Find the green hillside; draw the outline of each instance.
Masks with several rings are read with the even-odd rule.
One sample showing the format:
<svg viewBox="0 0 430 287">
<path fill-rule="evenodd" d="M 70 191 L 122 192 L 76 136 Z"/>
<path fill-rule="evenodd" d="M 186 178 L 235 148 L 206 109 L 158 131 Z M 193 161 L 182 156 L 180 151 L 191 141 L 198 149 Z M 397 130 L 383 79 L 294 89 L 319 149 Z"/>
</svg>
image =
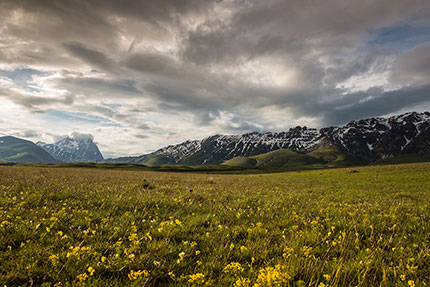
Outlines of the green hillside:
<svg viewBox="0 0 430 287">
<path fill-rule="evenodd" d="M 171 158 L 167 156 L 162 155 L 159 155 L 152 157 L 145 160 L 139 163 L 149 166 L 159 166 L 163 165 L 176 164 L 174 160 Z"/>
<path fill-rule="evenodd" d="M 287 149 L 281 149 L 271 152 L 262 154 L 249 157 L 237 157 L 233 159 L 227 161 L 223 163 L 223 165 L 249 167 L 272 168 L 299 168 L 307 166 L 322 164 L 325 162 L 320 159 L 306 155 L 307 154 L 300 154 Z"/>
<path fill-rule="evenodd" d="M 306 155 L 322 160 L 331 166 L 338 167 L 367 164 L 365 162 L 354 157 L 353 155 L 343 152 L 336 148 L 323 148 L 312 151 Z"/>
<path fill-rule="evenodd" d="M 183 157 L 179 163 L 183 165 L 191 165 L 191 166 L 195 165 L 199 165 L 203 162 L 205 161 L 206 157 L 207 156 L 203 150 L 199 150 L 199 151 L 190 154 Z M 222 159 L 221 158 L 217 158 L 213 160 L 213 164 L 218 164 L 222 163 Z"/>
<path fill-rule="evenodd" d="M 302 154 L 294 152 L 288 149 L 282 149 L 258 155 L 247 157 L 237 157 L 223 163 L 223 165 L 246 167 L 272 168 L 289 169 L 299 169 L 309 167 L 339 167 L 365 164 L 365 162 L 358 160 L 351 155 L 343 152 L 335 148 L 325 148 L 313 151 L 307 154 Z"/>
<path fill-rule="evenodd" d="M 0 161 L 25 163 L 28 162 L 52 163 L 56 162 L 54 158 L 47 152 L 30 141 L 25 140 L 9 136 L 4 137 L 0 137 Z"/>
<path fill-rule="evenodd" d="M 394 157 L 383 159 L 380 160 L 375 162 L 375 164 L 394 164 L 411 163 L 426 162 L 430 162 L 430 153 L 426 153 L 420 154 L 416 153 L 413 153 L 409 154 L 403 154 L 396 157 Z"/>
<path fill-rule="evenodd" d="M 253 167 L 257 165 L 259 161 L 254 158 L 248 157 L 236 157 L 223 163 L 223 165 L 234 166 L 249 167 Z"/>
</svg>

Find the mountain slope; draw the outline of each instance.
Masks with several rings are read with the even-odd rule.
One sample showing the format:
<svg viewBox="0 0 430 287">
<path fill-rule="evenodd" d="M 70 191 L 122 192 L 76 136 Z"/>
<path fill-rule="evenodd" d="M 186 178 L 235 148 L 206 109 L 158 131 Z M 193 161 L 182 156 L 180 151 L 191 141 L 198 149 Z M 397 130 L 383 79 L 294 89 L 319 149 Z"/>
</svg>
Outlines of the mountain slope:
<svg viewBox="0 0 430 287">
<path fill-rule="evenodd" d="M 33 143 L 33 142 L 17 138 L 10 136 L 0 137 L 0 161 L 9 161 L 23 163 L 29 162 L 34 163 L 55 163 L 56 161 L 51 155 L 44 150 Z"/>
<path fill-rule="evenodd" d="M 320 159 L 303 154 L 297 153 L 293 151 L 286 149 L 281 149 L 274 151 L 258 155 L 247 157 L 237 157 L 227 161 L 222 164 L 225 165 L 232 166 L 249 167 L 272 168 L 285 168 L 292 167 L 296 168 L 308 166 L 315 164 L 321 164 L 325 162 Z"/>
<path fill-rule="evenodd" d="M 311 151 L 307 155 L 317 159 L 322 160 L 326 165 L 327 163 L 329 166 L 340 167 L 358 165 L 366 164 L 366 160 L 361 160 L 351 154 L 344 152 L 340 150 L 336 147 L 332 147 L 330 148 L 321 148 Z"/>
<path fill-rule="evenodd" d="M 193 153 L 201 148 L 201 141 L 195 140 L 189 140 L 177 145 L 171 145 L 160 149 L 152 153 L 139 156 L 135 156 L 105 159 L 101 162 L 106 163 L 130 163 L 151 165 L 162 164 L 179 164 L 181 160 Z"/>
<path fill-rule="evenodd" d="M 372 161 L 396 156 L 407 153 L 428 151 L 430 146 L 430 112 L 420 113 L 412 112 L 401 115 L 388 118 L 375 118 L 353 121 L 342 127 L 333 127 L 322 129 L 320 132 L 326 143 L 328 142 L 344 151 L 346 151 L 361 159 Z M 415 150 L 411 147 L 418 146 Z"/>
<path fill-rule="evenodd" d="M 64 162 L 97 162 L 103 160 L 103 156 L 97 146 L 91 138 L 77 139 L 67 137 L 53 144 L 47 144 L 42 142 L 38 142 L 37 145 L 42 148 L 54 157 L 57 161 Z"/>
<path fill-rule="evenodd" d="M 336 148 L 321 148 L 305 154 L 296 152 L 286 149 L 282 149 L 266 153 L 248 157 L 236 157 L 221 164 L 223 165 L 245 167 L 276 168 L 294 168 L 319 167 L 328 167 L 326 166 L 339 167 L 364 164 L 364 162 L 347 153 L 343 152 Z"/>
</svg>

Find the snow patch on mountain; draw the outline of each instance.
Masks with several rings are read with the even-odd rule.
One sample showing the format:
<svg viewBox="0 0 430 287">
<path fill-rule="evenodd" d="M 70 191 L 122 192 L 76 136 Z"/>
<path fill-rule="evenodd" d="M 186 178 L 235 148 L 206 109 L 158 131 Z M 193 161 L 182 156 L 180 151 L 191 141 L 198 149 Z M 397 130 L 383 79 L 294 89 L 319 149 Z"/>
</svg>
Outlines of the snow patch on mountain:
<svg viewBox="0 0 430 287">
<path fill-rule="evenodd" d="M 180 144 L 167 146 L 167 147 L 160 149 L 149 155 L 157 156 L 158 155 L 165 155 L 170 157 L 174 159 L 177 164 L 183 157 L 184 157 L 192 152 L 200 149 L 201 145 L 201 141 L 197 140 L 188 140 Z"/>
</svg>

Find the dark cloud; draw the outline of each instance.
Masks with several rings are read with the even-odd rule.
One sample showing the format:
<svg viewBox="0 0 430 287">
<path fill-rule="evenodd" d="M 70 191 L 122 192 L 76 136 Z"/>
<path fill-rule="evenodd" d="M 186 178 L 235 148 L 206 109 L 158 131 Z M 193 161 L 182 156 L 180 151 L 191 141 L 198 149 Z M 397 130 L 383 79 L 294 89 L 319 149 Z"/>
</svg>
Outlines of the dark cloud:
<svg viewBox="0 0 430 287">
<path fill-rule="evenodd" d="M 385 115 L 391 113 L 397 112 L 402 109 L 413 106 L 417 104 L 428 103 L 430 99 L 430 85 L 423 86 L 407 87 L 392 91 L 383 92 L 376 96 L 363 101 L 357 101 L 353 102 L 348 106 L 340 108 L 337 108 L 335 104 L 328 107 L 324 107 L 326 112 L 324 116 L 326 123 L 334 125 L 343 124 L 347 121 L 354 119 L 358 120 L 363 118 L 372 117 L 376 115 Z M 362 95 L 352 95 L 360 98 L 366 98 L 366 92 Z"/>
<path fill-rule="evenodd" d="M 415 48 L 399 56 L 394 63 L 391 78 L 394 83 L 409 84 L 428 84 L 430 80 L 430 43 L 426 43 Z"/>
<path fill-rule="evenodd" d="M 164 55 L 160 53 L 148 53 L 144 54 L 143 53 L 139 54 L 133 54 L 126 58 L 123 63 L 127 68 L 137 71 L 146 75 L 153 76 L 161 76 L 164 78 L 175 80 L 183 80 L 192 81 L 192 76 L 197 75 L 192 73 L 192 68 L 188 67 L 182 67 L 181 64 L 176 61 L 171 57 Z"/>
<path fill-rule="evenodd" d="M 114 71 L 116 64 L 113 60 L 109 58 L 103 53 L 99 51 L 91 49 L 80 43 L 67 43 L 63 45 L 69 53 L 74 56 L 82 60 L 86 63 L 89 64 L 95 68 L 98 68 L 104 71 Z"/>
<path fill-rule="evenodd" d="M 407 18 L 422 9 L 429 9 L 430 5 L 420 0 L 415 0 L 411 2 L 393 1 L 381 1 L 364 3 L 349 1 L 340 1 L 336 0 L 326 1 L 323 6 L 317 1 L 278 1 L 268 0 L 239 11 L 232 18 L 231 22 L 223 25 L 205 24 L 198 29 L 190 33 L 184 44 L 184 57 L 188 60 L 200 63 L 210 63 L 223 61 L 228 62 L 264 55 L 264 54 L 300 57 L 306 56 L 311 51 L 335 54 L 354 49 L 368 37 L 373 37 L 367 29 L 387 26 Z"/>
<path fill-rule="evenodd" d="M 116 97 L 119 99 L 132 96 L 133 97 L 142 95 L 142 92 L 135 85 L 135 81 L 124 79 L 115 79 L 95 77 L 70 77 L 66 76 L 61 78 L 56 78 L 47 81 L 60 89 L 64 88 L 74 94 L 88 95 L 92 98 L 103 98 Z"/>
<path fill-rule="evenodd" d="M 6 27 L 6 32 L 28 39 L 37 39 L 53 41 L 57 40 L 72 40 L 80 42 L 104 43 L 111 47 L 116 46 L 115 40 L 127 31 L 125 29 L 129 28 L 132 33 L 136 37 L 148 36 L 151 30 L 156 30 L 161 38 L 168 33 L 171 27 L 176 27 L 181 24 L 184 17 L 198 15 L 209 12 L 215 1 L 184 0 L 142 1 L 127 0 L 123 1 L 115 0 L 99 0 L 91 1 L 79 0 L 75 1 L 69 0 L 62 1 L 42 0 L 36 2 L 29 0 L 16 1 L 12 0 L 4 0 L 0 5 L 2 11 L 24 13 L 27 18 L 23 23 L 30 23 L 35 25 L 23 27 L 17 24 L 9 23 Z M 142 24 L 138 27 L 132 25 L 128 27 L 130 19 Z"/>
<path fill-rule="evenodd" d="M 325 72 L 324 82 L 331 86 L 333 86 L 346 80 L 353 76 L 361 75 L 370 72 L 383 72 L 384 70 L 388 70 L 388 63 L 387 58 L 393 56 L 393 52 L 387 49 L 383 49 L 376 47 L 371 47 L 369 50 L 361 53 L 352 58 L 343 58 L 341 57 L 333 59 L 336 66 L 327 68 Z"/>
<path fill-rule="evenodd" d="M 4 97 L 8 99 L 14 103 L 36 112 L 43 112 L 43 106 L 59 105 L 63 105 L 68 106 L 72 105 L 74 101 L 74 97 L 69 94 L 64 95 L 55 97 L 48 97 L 40 96 L 36 95 L 26 94 L 21 91 L 16 90 L 9 88 L 4 88 L 0 87 L 0 97 Z"/>
</svg>

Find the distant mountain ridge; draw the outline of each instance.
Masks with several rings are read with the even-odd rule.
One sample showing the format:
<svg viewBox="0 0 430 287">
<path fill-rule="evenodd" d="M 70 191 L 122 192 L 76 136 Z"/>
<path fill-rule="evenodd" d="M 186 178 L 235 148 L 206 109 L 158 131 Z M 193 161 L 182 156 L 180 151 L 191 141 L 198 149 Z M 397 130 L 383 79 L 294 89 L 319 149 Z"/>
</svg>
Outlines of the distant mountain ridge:
<svg viewBox="0 0 430 287">
<path fill-rule="evenodd" d="M 314 129 L 300 126 L 293 128 L 286 132 L 273 133 L 269 132 L 264 133 L 254 132 L 241 135 L 216 135 L 208 137 L 202 140 L 186 141 L 180 144 L 168 146 L 152 153 L 139 156 L 103 160 L 107 162 L 139 163 L 150 165 L 172 164 L 195 165 L 206 165 L 219 164 L 237 157 L 247 157 L 270 152 L 280 149 L 288 149 L 300 153 L 308 153 L 323 148 L 335 148 L 360 160 L 364 160 L 368 162 L 397 156 L 402 154 L 430 152 L 430 113 L 409 112 L 404 114 L 385 118 L 378 117 L 353 121 L 342 127 L 330 127 L 319 129 Z"/>
<path fill-rule="evenodd" d="M 60 162 L 98 162 L 103 160 L 103 157 L 97 145 L 94 143 L 92 138 L 78 139 L 67 137 L 60 140 L 53 144 L 47 144 L 43 142 L 37 142 L 36 145 L 42 148 L 50 154 L 55 159 Z"/>
</svg>

